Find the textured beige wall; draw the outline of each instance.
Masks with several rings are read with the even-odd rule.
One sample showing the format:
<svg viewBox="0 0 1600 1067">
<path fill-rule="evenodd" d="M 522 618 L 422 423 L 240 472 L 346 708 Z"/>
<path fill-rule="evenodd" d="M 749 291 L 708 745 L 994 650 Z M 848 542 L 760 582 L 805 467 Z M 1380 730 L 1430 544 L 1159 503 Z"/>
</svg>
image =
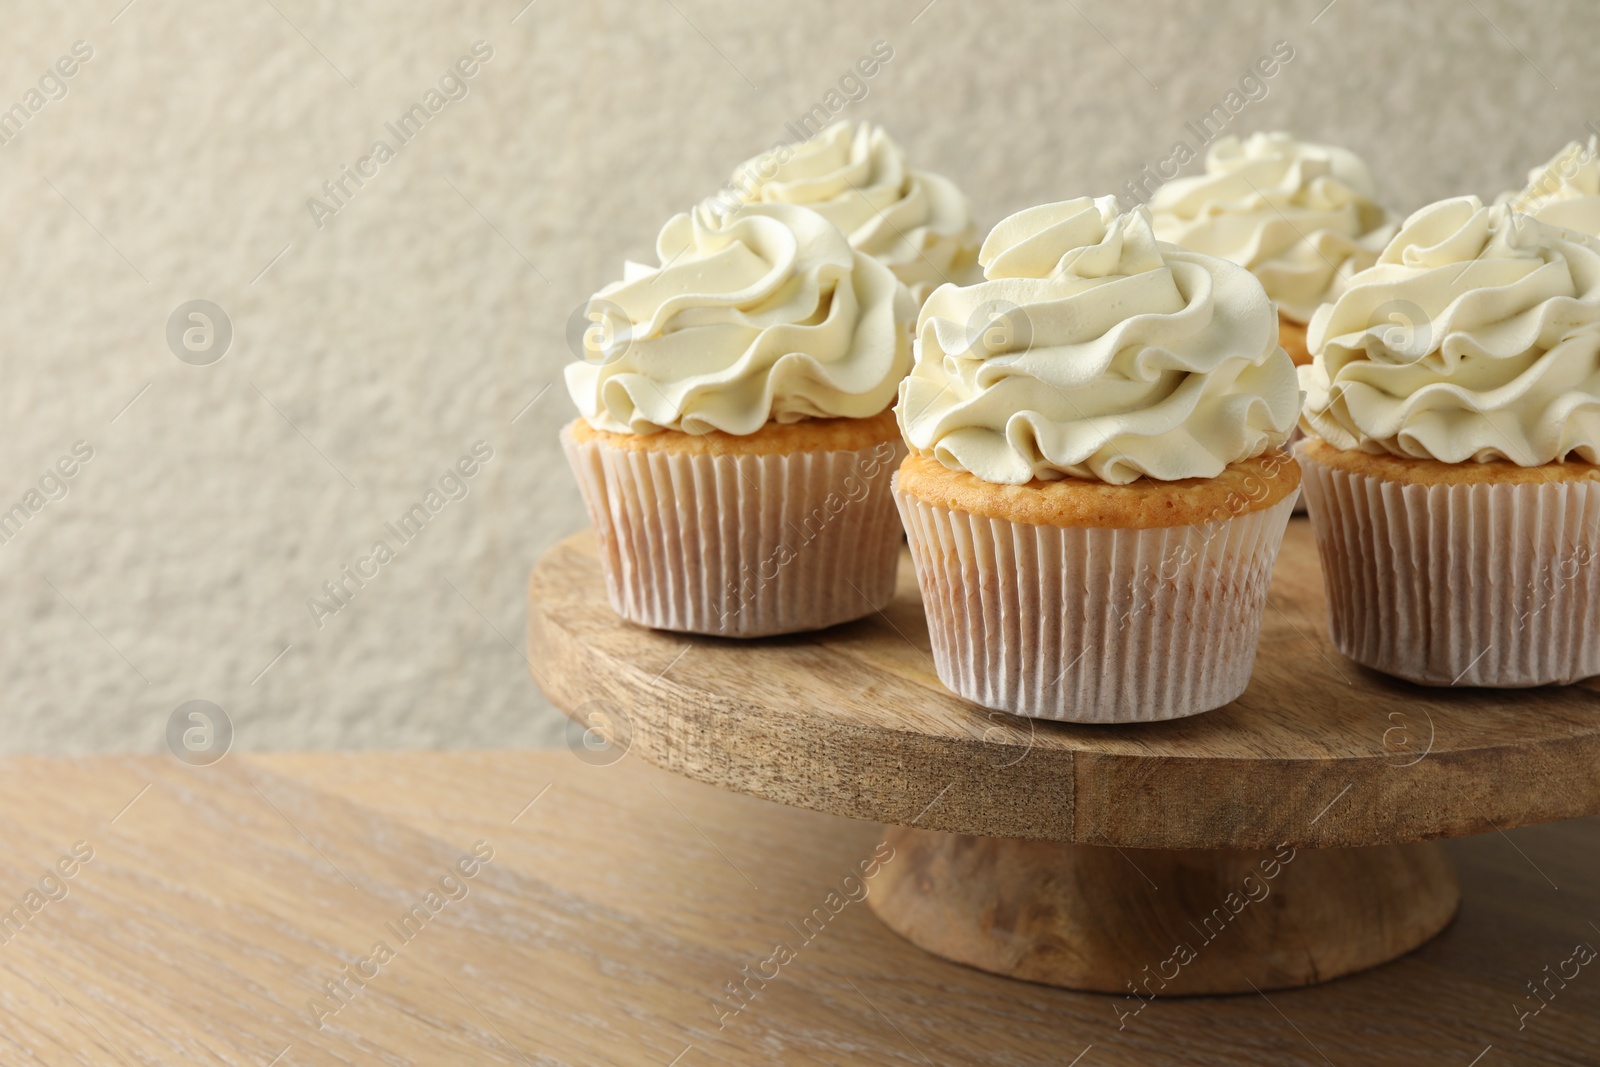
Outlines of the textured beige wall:
<svg viewBox="0 0 1600 1067">
<path fill-rule="evenodd" d="M 542 549 L 583 522 L 554 434 L 571 409 L 559 383 L 567 314 L 629 256 L 645 256 L 664 217 L 717 187 L 733 164 L 776 140 L 880 39 L 895 53 L 846 115 L 885 122 L 921 166 L 951 175 L 972 195 L 982 226 L 1033 202 L 1112 190 L 1170 153 L 1186 122 L 1223 97 L 1252 62 L 1286 40 L 1296 55 L 1235 120 L 1240 131 L 1285 126 L 1365 153 L 1400 209 L 1455 192 L 1495 193 L 1600 116 L 1592 5 L 1337 0 L 1286 4 L 958 3 L 832 1 L 801 6 L 686 0 L 613 3 L 507 0 L 407 4 L 282 0 L 11 2 L 0 35 L 0 109 L 19 101 L 81 39 L 94 54 L 0 151 L 0 354 L 0 507 L 10 507 L 81 440 L 94 455 L 0 552 L 0 750 L 155 749 L 177 703 L 209 698 L 231 713 L 241 746 L 530 745 L 561 736 L 521 661 L 525 572 Z M 482 440 L 494 458 L 346 608 L 316 626 L 305 604 Z M 494 51 L 466 88 L 319 229 L 305 205 L 481 39 Z M 206 367 L 179 362 L 165 342 L 169 314 L 197 297 L 222 306 L 236 331 L 225 357 Z"/>
</svg>

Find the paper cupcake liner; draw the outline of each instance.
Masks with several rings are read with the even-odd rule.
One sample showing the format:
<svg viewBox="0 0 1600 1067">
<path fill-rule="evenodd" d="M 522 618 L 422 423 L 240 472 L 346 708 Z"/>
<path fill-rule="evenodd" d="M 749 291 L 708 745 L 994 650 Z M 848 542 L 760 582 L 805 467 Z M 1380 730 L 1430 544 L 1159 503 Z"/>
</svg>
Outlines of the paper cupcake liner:
<svg viewBox="0 0 1600 1067">
<path fill-rule="evenodd" d="M 901 441 L 886 441 L 858 451 L 820 451 L 773 455 L 708 455 L 614 448 L 598 440 L 579 442 L 565 429 L 561 439 L 596 533 L 610 604 L 621 617 L 652 628 L 733 637 L 750 637 L 806 631 L 864 617 L 885 606 L 893 596 L 900 532 L 890 492 L 890 477 L 905 452 Z"/>
<path fill-rule="evenodd" d="M 1589 482 L 1446 485 L 1408 485 L 1320 464 L 1302 448 L 1298 457 L 1327 585 L 1330 627 L 1335 647 L 1348 658 L 1382 672 L 1421 684 L 1514 687 L 1570 682 L 1600 673 L 1600 484 Z"/>
<path fill-rule="evenodd" d="M 932 505 L 896 489 L 895 495 L 911 547 L 928 620 L 937 674 L 948 689 L 983 706 L 1029 717 L 1087 723 L 1147 722 L 1185 717 L 1225 705 L 1243 693 L 1251 674 L 1271 573 L 1293 502 L 1293 495 L 1264 510 L 1204 524 L 1154 529 L 1061 528 L 1008 522 Z"/>
</svg>

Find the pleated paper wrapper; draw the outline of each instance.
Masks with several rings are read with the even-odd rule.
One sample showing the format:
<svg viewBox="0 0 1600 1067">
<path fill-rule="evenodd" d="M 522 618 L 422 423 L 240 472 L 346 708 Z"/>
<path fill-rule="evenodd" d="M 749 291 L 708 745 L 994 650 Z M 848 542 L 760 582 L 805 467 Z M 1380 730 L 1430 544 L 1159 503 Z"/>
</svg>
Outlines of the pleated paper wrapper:
<svg viewBox="0 0 1600 1067">
<path fill-rule="evenodd" d="M 812 630 L 864 617 L 882 608 L 892 599 L 901 533 L 890 491 L 890 476 L 905 453 L 902 442 L 886 442 L 858 451 L 819 451 L 772 455 L 707 455 L 613 448 L 602 441 L 577 442 L 568 429 L 561 437 L 594 528 L 611 606 L 625 619 L 652 628 L 733 637 L 754 637 Z"/>
<path fill-rule="evenodd" d="M 1302 448 L 1298 456 L 1327 586 L 1331 634 L 1337 650 L 1354 661 L 1399 678 L 1430 685 L 1521 687 L 1573 681 L 1600 673 L 1600 483 L 1560 482 L 1522 484 L 1408 485 L 1320 464 Z"/>
<path fill-rule="evenodd" d="M 908 535 L 928 620 L 937 673 L 948 689 L 987 707 L 1029 717 L 1087 723 L 1149 722 L 1190 716 L 1225 705 L 1243 693 L 1251 674 L 1272 568 L 1296 494 L 1264 509 L 1203 524 L 1155 529 L 1064 528 L 1008 522 L 929 504 L 897 489 L 896 499 Z"/>
</svg>

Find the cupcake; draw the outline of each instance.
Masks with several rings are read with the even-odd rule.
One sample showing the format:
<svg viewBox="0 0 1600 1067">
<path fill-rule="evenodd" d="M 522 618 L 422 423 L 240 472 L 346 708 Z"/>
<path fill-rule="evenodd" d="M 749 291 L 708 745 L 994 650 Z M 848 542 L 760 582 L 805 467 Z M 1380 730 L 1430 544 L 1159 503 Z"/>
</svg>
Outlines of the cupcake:
<svg viewBox="0 0 1600 1067">
<path fill-rule="evenodd" d="M 847 236 L 851 246 L 888 264 L 919 304 L 934 287 L 946 282 L 961 283 L 972 280 L 978 241 L 968 200 L 950 180 L 935 174 L 911 169 L 902 150 L 880 126 L 839 121 L 807 141 L 778 147 L 740 164 L 721 194 L 707 202 L 716 211 L 744 202 L 801 204 L 823 215 Z"/>
<path fill-rule="evenodd" d="M 1532 215 L 1542 222 L 1590 235 L 1600 235 L 1600 142 L 1592 135 L 1586 144 L 1575 141 L 1570 143 L 1545 164 L 1530 170 L 1527 185 L 1519 192 L 1502 194 L 1496 203 L 1504 204 L 1514 211 Z"/>
<path fill-rule="evenodd" d="M 1298 467 L 1280 448 L 1294 424 L 1300 401 L 1293 364 L 1279 345 L 1274 306 L 1252 273 L 1226 260 L 1157 242 L 1145 208 L 1121 214 L 1115 197 L 1041 205 L 1006 218 L 987 236 L 979 257 L 985 281 L 936 289 L 920 312 L 913 369 L 902 385 L 896 413 L 911 451 L 895 477 L 895 491 L 927 613 L 937 673 L 953 692 L 987 707 L 1030 717 L 1096 723 L 1149 721 L 1194 715 L 1227 703 L 1244 691 L 1251 673 L 1270 575 L 1299 481 Z"/>
<path fill-rule="evenodd" d="M 1254 271 L 1278 309 L 1281 344 L 1298 366 L 1307 363 L 1306 326 L 1320 303 L 1336 298 L 1349 276 L 1371 264 L 1394 232 L 1393 221 L 1378 201 L 1376 186 L 1366 165 L 1354 154 L 1342 148 L 1299 141 L 1285 133 L 1255 133 L 1242 142 L 1232 135 L 1218 139 L 1208 152 L 1204 174 L 1170 181 L 1156 191 L 1149 203 L 1158 239 L 1229 260 Z"/>
<path fill-rule="evenodd" d="M 1307 395 L 1299 457 L 1306 474 L 1306 494 L 1326 577 L 1333 640 L 1343 655 L 1374 669 L 1422 684 L 1508 687 L 1570 682 L 1600 671 L 1600 538 L 1600 242 L 1470 196 L 1432 204 L 1409 217 L 1374 266 L 1352 277 L 1341 297 L 1315 314 L 1308 333 L 1315 361 L 1298 372 Z"/>
<path fill-rule="evenodd" d="M 890 408 L 909 363 L 910 295 L 886 265 L 852 248 L 836 227 L 816 212 L 788 204 L 749 204 L 721 216 L 702 209 L 670 219 L 656 240 L 660 266 L 628 265 L 623 279 L 600 290 L 587 305 L 582 359 L 566 367 L 566 385 L 581 415 L 561 435 L 594 527 L 610 602 L 620 616 L 644 626 L 741 638 L 804 631 L 858 618 L 880 609 L 892 597 L 899 539 L 888 481 L 904 450 Z"/>
</svg>

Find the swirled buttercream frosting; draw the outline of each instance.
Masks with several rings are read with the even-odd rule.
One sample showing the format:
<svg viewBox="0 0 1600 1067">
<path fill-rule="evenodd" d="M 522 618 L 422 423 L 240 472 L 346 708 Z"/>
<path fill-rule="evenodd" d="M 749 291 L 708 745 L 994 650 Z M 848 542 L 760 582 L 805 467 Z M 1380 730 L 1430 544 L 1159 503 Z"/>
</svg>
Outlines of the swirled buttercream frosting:
<svg viewBox="0 0 1600 1067">
<path fill-rule="evenodd" d="M 915 314 L 909 293 L 884 264 L 852 248 L 837 228 L 816 212 L 788 204 L 749 204 L 721 216 L 702 209 L 670 218 L 656 240 L 660 266 L 629 264 L 623 279 L 600 290 L 587 304 L 589 326 L 582 338 L 584 357 L 566 367 L 566 385 L 582 415 L 594 429 L 641 434 L 667 429 L 751 434 L 770 421 L 788 423 L 815 417 L 870 417 L 888 408 L 910 363 L 907 325 Z"/>
<path fill-rule="evenodd" d="M 1039 205 L 1006 218 L 987 236 L 979 256 L 986 280 L 969 286 L 944 285 L 932 293 L 920 312 L 914 370 L 901 385 L 897 416 L 911 449 L 992 483 L 1014 484 L 1074 477 L 1121 485 L 1142 477 L 1167 480 L 1217 476 L 1226 466 L 1282 444 L 1295 423 L 1300 397 L 1291 360 L 1278 344 L 1278 320 L 1260 282 L 1246 270 L 1223 259 L 1157 242 L 1144 207 L 1122 214 L 1115 196 Z"/>
<path fill-rule="evenodd" d="M 1156 191 L 1149 203 L 1158 239 L 1229 260 L 1253 271 L 1286 318 L 1306 323 L 1319 304 L 1335 298 L 1349 276 L 1371 264 L 1394 232 L 1394 223 L 1377 200 L 1377 190 L 1367 166 L 1353 153 L 1341 148 L 1299 141 L 1284 133 L 1257 133 L 1242 141 L 1232 135 L 1218 139 L 1208 151 L 1204 174 L 1170 181 Z"/>
<path fill-rule="evenodd" d="M 1373 266 L 1353 277 L 1338 301 L 1319 309 L 1307 332 L 1314 363 L 1299 370 L 1307 397 L 1302 424 L 1335 447 L 1452 463 L 1504 459 L 1528 467 L 1574 458 L 1600 462 L 1600 240 L 1557 228 L 1502 205 L 1488 207 L 1470 196 L 1439 201 L 1412 214 Z"/>
<path fill-rule="evenodd" d="M 1525 187 L 1520 192 L 1503 194 L 1496 203 L 1505 203 L 1514 211 L 1531 214 L 1543 222 L 1593 235 L 1600 235 L 1600 140 L 1592 136 L 1586 144 L 1574 140 L 1546 163 L 1531 170 Z"/>
<path fill-rule="evenodd" d="M 878 125 L 843 122 L 833 124 L 808 141 L 786 145 L 750 159 L 736 169 L 726 191 L 734 198 L 762 202 L 801 204 L 819 212 L 846 234 L 852 246 L 887 263 L 919 300 L 940 283 L 971 281 L 978 241 L 968 200 L 948 178 L 910 168 L 902 148 Z M 721 197 L 710 200 L 713 208 L 722 203 Z"/>
</svg>

